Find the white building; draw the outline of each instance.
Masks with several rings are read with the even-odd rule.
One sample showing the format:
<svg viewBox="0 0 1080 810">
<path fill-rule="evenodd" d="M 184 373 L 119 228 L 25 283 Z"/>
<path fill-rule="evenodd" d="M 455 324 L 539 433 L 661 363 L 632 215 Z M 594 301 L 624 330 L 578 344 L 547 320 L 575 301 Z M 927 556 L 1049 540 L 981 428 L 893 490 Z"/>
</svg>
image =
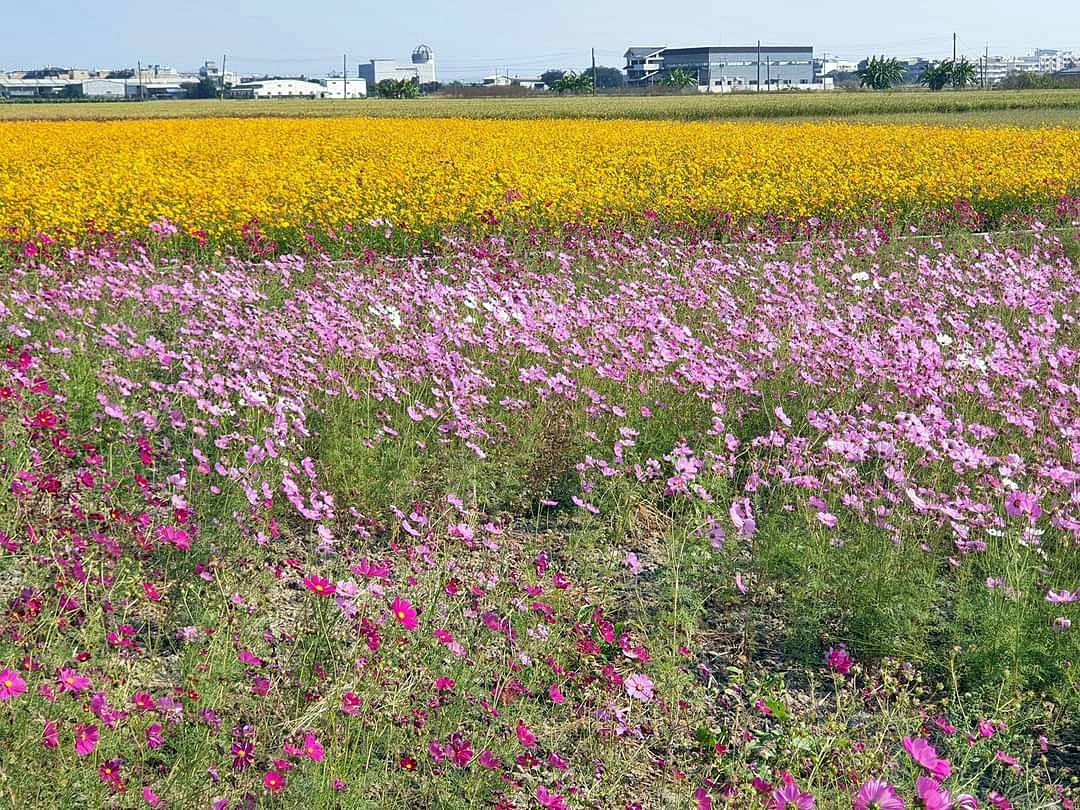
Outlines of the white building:
<svg viewBox="0 0 1080 810">
<path fill-rule="evenodd" d="M 267 79 L 240 83 L 232 88 L 232 96 L 260 99 L 291 98 L 327 99 L 362 98 L 366 97 L 367 85 L 364 79 L 333 77 L 314 80 L 298 79 Z"/>
<path fill-rule="evenodd" d="M 106 98 L 121 99 L 126 97 L 126 80 L 119 79 L 92 78 L 81 82 L 82 95 L 87 98 Z"/>
<path fill-rule="evenodd" d="M 322 97 L 333 99 L 352 99 L 365 98 L 367 94 L 367 81 L 362 78 L 351 78 L 329 77 L 316 80 L 325 88 L 326 94 Z"/>
<path fill-rule="evenodd" d="M 548 90 L 547 86 L 540 77 L 525 77 L 516 75 L 512 76 L 505 74 L 497 74 L 488 76 L 482 78 L 482 86 L 489 87 L 499 87 L 518 86 L 537 91 Z"/>
<path fill-rule="evenodd" d="M 402 80 L 414 80 L 421 85 L 437 82 L 434 52 L 429 46 L 421 44 L 412 52 L 410 64 L 399 64 L 394 59 L 378 58 L 370 60 L 368 64 L 358 66 L 358 77 L 363 78 L 372 88 L 385 79 Z"/>
</svg>

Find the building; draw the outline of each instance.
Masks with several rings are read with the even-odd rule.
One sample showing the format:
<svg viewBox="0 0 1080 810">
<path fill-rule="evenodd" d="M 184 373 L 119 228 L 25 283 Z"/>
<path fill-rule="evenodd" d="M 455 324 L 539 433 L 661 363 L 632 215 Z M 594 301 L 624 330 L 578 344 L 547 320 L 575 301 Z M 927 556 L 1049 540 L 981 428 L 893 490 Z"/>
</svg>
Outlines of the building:
<svg viewBox="0 0 1080 810">
<path fill-rule="evenodd" d="M 88 98 L 113 99 L 122 99 L 126 97 L 126 79 L 91 78 L 81 82 L 81 96 Z"/>
<path fill-rule="evenodd" d="M 366 98 L 367 84 L 364 79 L 335 77 L 311 80 L 294 78 L 284 79 L 264 79 L 239 83 L 230 89 L 230 96 L 234 98 L 274 99 L 299 98 L 322 99 Z"/>
<path fill-rule="evenodd" d="M 524 77 L 516 75 L 512 76 L 505 74 L 497 74 L 483 77 L 481 86 L 488 87 L 502 87 L 517 86 L 532 90 L 542 91 L 548 89 L 546 83 L 539 77 Z"/>
<path fill-rule="evenodd" d="M 1048 49 L 1038 49 L 1031 54 L 1020 56 L 992 56 L 988 58 L 981 58 L 975 63 L 979 73 L 980 81 L 984 75 L 987 85 L 996 84 L 1011 75 L 1024 73 L 1035 74 L 1056 74 L 1068 69 L 1075 64 L 1080 64 L 1080 54 L 1074 52 Z"/>
<path fill-rule="evenodd" d="M 204 61 L 203 65 L 198 69 L 197 73 L 198 79 L 209 79 L 219 86 L 223 85 L 227 87 L 240 84 L 241 78 L 239 74 L 235 72 L 226 70 L 223 75 L 215 61 Z"/>
<path fill-rule="evenodd" d="M 434 52 L 429 46 L 421 44 L 412 52 L 410 64 L 404 65 L 388 58 L 377 58 L 358 66 L 357 75 L 373 87 L 385 79 L 402 80 L 412 80 L 421 85 L 437 82 Z"/>
<path fill-rule="evenodd" d="M 661 72 L 663 68 L 663 54 L 665 47 L 630 47 L 624 54 L 626 64 L 624 68 L 628 84 L 644 84 Z"/>
<path fill-rule="evenodd" d="M 316 80 L 325 88 L 326 94 L 322 97 L 333 99 L 350 99 L 367 98 L 367 81 L 362 78 L 327 77 Z"/>
<path fill-rule="evenodd" d="M 659 83 L 673 71 L 680 70 L 695 77 L 700 92 L 776 91 L 792 89 L 815 90 L 831 89 L 831 79 L 815 80 L 815 65 L 812 46 L 749 46 L 745 47 L 629 48 L 625 55 L 627 63 L 625 68 L 629 84 L 641 86 Z"/>
</svg>

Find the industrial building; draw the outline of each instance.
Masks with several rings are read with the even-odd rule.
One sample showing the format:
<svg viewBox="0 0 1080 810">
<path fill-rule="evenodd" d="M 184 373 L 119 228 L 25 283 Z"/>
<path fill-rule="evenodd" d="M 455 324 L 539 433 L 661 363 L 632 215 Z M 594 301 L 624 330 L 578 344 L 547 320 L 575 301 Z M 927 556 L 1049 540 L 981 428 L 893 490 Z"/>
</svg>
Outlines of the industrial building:
<svg viewBox="0 0 1080 810">
<path fill-rule="evenodd" d="M 358 66 L 357 75 L 365 80 L 373 88 L 381 81 L 386 79 L 401 80 L 413 80 L 422 85 L 437 82 L 434 53 L 429 46 L 421 44 L 412 52 L 410 64 L 404 65 L 388 58 L 377 58 Z"/>
<path fill-rule="evenodd" d="M 274 99 L 296 98 L 325 99 L 364 98 L 367 93 L 367 84 L 365 79 L 361 78 L 346 79 L 339 77 L 320 79 L 268 79 L 244 82 L 231 88 L 229 94 L 234 98 Z"/>
<path fill-rule="evenodd" d="M 632 47 L 625 52 L 627 81 L 629 85 L 645 86 L 661 83 L 673 70 L 680 70 L 694 77 L 701 92 L 774 91 L 790 89 L 817 90 L 830 89 L 833 83 L 827 79 L 816 79 L 812 46 L 762 46 L 728 47 L 715 46 L 676 48 Z"/>
</svg>

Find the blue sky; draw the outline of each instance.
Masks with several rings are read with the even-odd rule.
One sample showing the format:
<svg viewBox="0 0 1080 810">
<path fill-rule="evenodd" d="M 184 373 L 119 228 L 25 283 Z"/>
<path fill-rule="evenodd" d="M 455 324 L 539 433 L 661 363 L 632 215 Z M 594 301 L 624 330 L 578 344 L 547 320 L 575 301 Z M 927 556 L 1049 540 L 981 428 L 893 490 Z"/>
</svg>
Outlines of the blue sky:
<svg viewBox="0 0 1080 810">
<path fill-rule="evenodd" d="M 959 0 L 869 3 L 844 0 L 679 3 L 650 0 L 552 0 L 530 3 L 485 0 L 412 0 L 408 2 L 345 0 L 299 3 L 294 0 L 236 0 L 212 4 L 149 3 L 144 0 L 112 0 L 108 3 L 53 0 L 44 5 L 16 1 L 6 6 L 0 40 L 0 70 L 47 65 L 105 67 L 158 63 L 189 69 L 227 53 L 229 66 L 242 72 L 303 73 L 316 76 L 340 67 L 344 53 L 352 64 L 380 55 L 404 60 L 421 41 L 434 48 L 440 80 L 476 78 L 503 69 L 523 75 L 554 67 L 585 67 L 590 47 L 596 47 L 599 63 L 622 67 L 622 53 L 628 45 L 746 44 L 761 39 L 764 44 L 812 44 L 816 51 L 853 58 L 870 54 L 945 56 L 951 52 L 951 32 L 958 32 L 961 53 L 976 57 L 988 43 L 993 54 L 1028 52 L 1036 47 L 1080 48 L 1080 0 Z"/>
</svg>

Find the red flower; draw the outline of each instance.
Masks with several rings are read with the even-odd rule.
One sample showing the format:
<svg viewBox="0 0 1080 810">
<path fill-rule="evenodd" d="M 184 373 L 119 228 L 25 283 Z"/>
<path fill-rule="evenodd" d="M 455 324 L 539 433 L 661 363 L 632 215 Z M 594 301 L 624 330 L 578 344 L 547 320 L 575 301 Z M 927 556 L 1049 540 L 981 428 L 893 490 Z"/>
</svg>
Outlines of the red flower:
<svg viewBox="0 0 1080 810">
<path fill-rule="evenodd" d="M 402 770 L 411 772 L 417 770 L 417 761 L 413 758 L 407 755 L 403 755 L 400 759 L 399 763 Z"/>
</svg>

